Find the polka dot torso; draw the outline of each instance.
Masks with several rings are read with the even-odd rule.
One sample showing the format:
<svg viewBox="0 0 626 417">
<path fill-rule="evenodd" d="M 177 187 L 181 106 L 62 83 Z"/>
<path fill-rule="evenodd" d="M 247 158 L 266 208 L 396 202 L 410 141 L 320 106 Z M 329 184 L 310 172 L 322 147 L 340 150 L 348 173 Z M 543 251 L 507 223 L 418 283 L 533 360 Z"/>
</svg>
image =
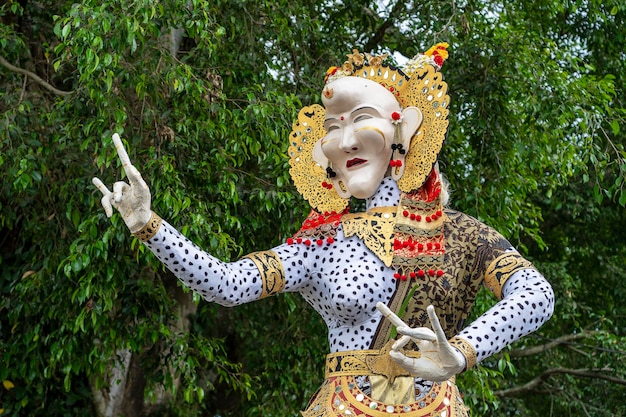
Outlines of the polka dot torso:
<svg viewBox="0 0 626 417">
<path fill-rule="evenodd" d="M 330 352 L 369 349 L 382 316 L 375 306 L 378 301 L 387 303 L 394 293 L 397 282 L 393 276 L 395 272 L 370 251 L 357 236 L 346 238 L 340 225 L 333 243 L 321 245 L 285 244 L 271 249 L 280 259 L 285 277 L 283 292 L 299 292 L 324 319 L 328 327 Z M 520 337 L 539 327 L 552 314 L 553 298 L 550 286 L 540 274 L 533 269 L 520 271 L 508 280 L 502 289 L 503 300 L 466 328 L 465 321 L 482 280 L 482 272 L 475 267 L 489 257 L 478 248 L 484 246 L 480 232 L 467 235 L 460 229 L 445 238 L 449 242 L 444 263 L 447 280 L 424 283 L 424 302 L 438 303 L 442 324 L 449 336 L 458 334 L 469 340 L 476 349 L 478 361 L 496 352 Z M 146 244 L 165 265 L 186 285 L 203 296 L 206 300 L 228 306 L 233 306 L 259 299 L 263 292 L 263 283 L 257 267 L 249 257 L 230 263 L 220 261 L 199 248 L 164 221 L 156 235 Z M 401 195 L 394 181 L 386 178 L 376 194 L 366 202 L 368 207 L 394 206 Z M 455 222 L 468 222 L 470 228 L 491 230 L 474 219 L 456 212 L 449 212 L 451 228 Z M 475 243 L 467 244 L 470 239 L 475 239 Z"/>
<path fill-rule="evenodd" d="M 298 290 L 302 295 L 321 315 L 328 326 L 331 351 L 368 349 L 382 315 L 375 307 L 378 301 L 387 303 L 395 290 L 394 270 L 388 267 L 368 250 L 360 239 L 356 237 L 345 238 L 340 227 L 335 243 L 327 246 L 306 248 L 303 255 L 310 260 L 310 280 Z M 292 272 L 287 270 L 288 275 Z"/>
</svg>

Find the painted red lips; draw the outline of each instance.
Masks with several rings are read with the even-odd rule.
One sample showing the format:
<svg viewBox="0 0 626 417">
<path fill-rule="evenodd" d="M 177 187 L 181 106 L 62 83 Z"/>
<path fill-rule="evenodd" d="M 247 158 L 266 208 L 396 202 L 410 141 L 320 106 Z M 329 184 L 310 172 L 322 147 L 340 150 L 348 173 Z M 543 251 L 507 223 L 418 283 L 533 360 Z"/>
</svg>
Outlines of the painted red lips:
<svg viewBox="0 0 626 417">
<path fill-rule="evenodd" d="M 349 168 L 362 164 L 367 162 L 368 161 L 363 159 L 357 158 L 353 158 L 355 159 L 348 160 L 346 163 L 346 167 Z"/>
</svg>

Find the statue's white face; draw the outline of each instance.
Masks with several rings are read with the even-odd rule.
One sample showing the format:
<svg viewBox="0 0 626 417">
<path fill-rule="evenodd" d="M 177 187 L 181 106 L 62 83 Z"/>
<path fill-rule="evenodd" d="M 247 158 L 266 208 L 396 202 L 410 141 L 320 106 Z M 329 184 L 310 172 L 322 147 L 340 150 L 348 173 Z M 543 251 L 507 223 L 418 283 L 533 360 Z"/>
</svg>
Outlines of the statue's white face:
<svg viewBox="0 0 626 417">
<path fill-rule="evenodd" d="M 391 113 L 403 111 L 396 99 L 387 89 L 375 82 L 357 77 L 345 77 L 328 84 L 322 97 L 323 103 L 326 109 L 326 119 L 324 125 L 327 134 L 321 141 L 321 150 L 326 158 L 330 161 L 339 181 L 343 183 L 349 193 L 358 198 L 368 198 L 374 194 L 388 171 L 392 152 L 391 147 L 393 143 L 395 126 L 392 122 Z"/>
</svg>

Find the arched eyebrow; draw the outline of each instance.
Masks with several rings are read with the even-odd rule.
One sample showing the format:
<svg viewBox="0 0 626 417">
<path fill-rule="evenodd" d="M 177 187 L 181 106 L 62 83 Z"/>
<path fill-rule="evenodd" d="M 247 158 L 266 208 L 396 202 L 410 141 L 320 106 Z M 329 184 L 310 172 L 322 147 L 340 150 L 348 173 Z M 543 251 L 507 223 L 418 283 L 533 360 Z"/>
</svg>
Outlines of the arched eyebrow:
<svg viewBox="0 0 626 417">
<path fill-rule="evenodd" d="M 364 106 L 356 109 L 351 112 L 352 115 L 359 112 L 364 111 L 372 111 L 378 113 L 376 114 L 380 114 L 380 110 L 372 106 Z"/>
<path fill-rule="evenodd" d="M 377 108 L 370 106 L 364 106 L 356 109 L 351 112 L 351 115 L 365 110 L 370 111 L 374 111 L 380 114 L 380 112 Z M 327 123 L 332 122 L 339 120 L 338 118 L 333 117 L 329 117 L 324 120 L 323 124 L 325 127 Z"/>
</svg>

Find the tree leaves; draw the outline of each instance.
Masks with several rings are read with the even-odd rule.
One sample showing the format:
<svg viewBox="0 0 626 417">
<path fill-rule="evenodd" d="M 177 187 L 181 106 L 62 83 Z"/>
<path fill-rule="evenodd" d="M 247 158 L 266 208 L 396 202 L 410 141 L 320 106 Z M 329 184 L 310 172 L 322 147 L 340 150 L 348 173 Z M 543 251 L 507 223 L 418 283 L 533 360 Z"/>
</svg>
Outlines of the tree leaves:
<svg viewBox="0 0 626 417">
<path fill-rule="evenodd" d="M 503 401 L 493 393 L 533 379 L 547 369 L 590 361 L 599 368 L 613 362 L 618 377 L 624 374 L 619 348 L 625 334 L 617 318 L 622 316 L 624 243 L 620 237 L 626 203 L 624 129 L 624 8 L 616 2 L 538 2 L 453 4 L 448 2 L 330 4 L 323 2 L 159 1 L 8 2 L 0 5 L 0 46 L 7 61 L 31 72 L 51 86 L 73 94 L 59 96 L 27 76 L 3 66 L 0 93 L 0 209 L 0 379 L 16 383 L 7 402 L 2 398 L 5 414 L 66 414 L 92 407 L 92 388 L 102 389 L 120 351 L 127 348 L 138 360 L 147 383 L 143 399 L 166 406 L 162 392 L 171 393 L 171 409 L 161 411 L 168 415 L 291 415 L 304 405 L 322 377 L 321 359 L 326 352 L 325 327 L 301 298 L 285 295 L 230 311 L 202 302 L 188 324 L 178 327 L 183 309 L 199 301 L 180 289 L 155 258 L 130 236 L 118 215 L 106 220 L 89 179 L 97 175 L 109 183 L 123 178 L 109 138 L 116 131 L 127 141 L 131 158 L 152 187 L 155 210 L 204 248 L 225 260 L 278 244 L 298 228 L 308 211 L 289 180 L 285 142 L 298 108 L 317 101 L 326 67 L 341 64 L 353 47 L 394 52 L 410 57 L 443 39 L 451 44 L 451 55 L 443 70 L 449 83 L 453 120 L 439 161 L 453 188 L 452 205 L 491 224 L 530 256 L 557 289 L 558 314 L 536 337 L 554 338 L 595 326 L 606 332 L 574 347 L 598 346 L 583 356 L 562 345 L 537 359 L 497 357 L 459 378 L 475 415 L 488 415 L 497 405 L 503 414 L 517 408 L 528 415 L 539 415 L 550 404 L 559 413 L 581 413 L 587 405 L 571 398 L 601 398 L 605 409 L 620 414 L 620 391 L 598 382 L 586 383 L 552 374 L 543 389 L 560 388 L 559 394 Z M 476 315 L 494 302 L 485 295 L 477 301 Z M 526 338 L 516 348 L 541 343 L 542 339 Z"/>
</svg>

